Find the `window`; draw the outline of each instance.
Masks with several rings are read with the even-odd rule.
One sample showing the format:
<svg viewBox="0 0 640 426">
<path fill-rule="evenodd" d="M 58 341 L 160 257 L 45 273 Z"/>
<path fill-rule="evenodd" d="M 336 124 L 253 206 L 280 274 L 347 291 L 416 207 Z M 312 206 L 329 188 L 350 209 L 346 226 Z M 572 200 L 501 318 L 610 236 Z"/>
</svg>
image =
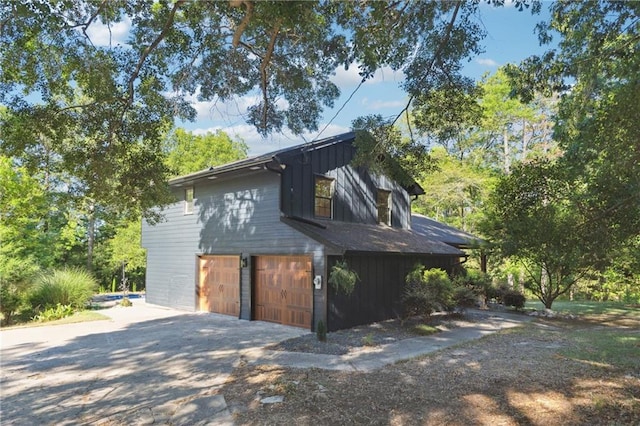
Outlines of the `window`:
<svg viewBox="0 0 640 426">
<path fill-rule="evenodd" d="M 194 200 L 194 188 L 192 187 L 188 187 L 190 188 L 185 188 L 184 197 L 184 214 L 193 214 Z"/>
<path fill-rule="evenodd" d="M 391 192 L 383 189 L 377 189 L 377 202 L 378 222 L 381 224 L 391 225 Z"/>
<path fill-rule="evenodd" d="M 320 176 L 316 176 L 315 181 L 315 207 L 314 211 L 316 217 L 328 218 L 332 218 L 332 210 L 333 184 L 333 179 Z"/>
</svg>

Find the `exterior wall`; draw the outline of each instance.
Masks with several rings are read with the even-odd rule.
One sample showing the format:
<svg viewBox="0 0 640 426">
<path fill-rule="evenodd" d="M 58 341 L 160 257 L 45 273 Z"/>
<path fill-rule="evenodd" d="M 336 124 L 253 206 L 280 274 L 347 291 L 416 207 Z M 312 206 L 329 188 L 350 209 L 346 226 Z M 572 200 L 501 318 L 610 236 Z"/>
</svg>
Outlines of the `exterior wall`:
<svg viewBox="0 0 640 426">
<path fill-rule="evenodd" d="M 376 192 L 378 188 L 392 191 L 392 226 L 406 229 L 410 228 L 410 199 L 406 191 L 398 184 L 384 176 L 376 176 L 361 168 L 355 168 L 349 165 L 356 151 L 350 142 L 346 141 L 284 159 L 283 163 L 287 166 L 282 175 L 282 210 L 285 215 L 314 219 L 314 183 L 316 174 L 335 178 L 335 194 L 333 200 L 333 220 L 341 221 L 373 224 L 377 224 Z"/>
<path fill-rule="evenodd" d="M 280 221 L 280 176 L 270 171 L 260 171 L 248 176 L 225 180 L 206 181 L 195 184 L 194 211 L 192 215 L 184 215 L 183 201 L 173 204 L 165 212 L 166 220 L 154 226 L 143 224 L 143 245 L 147 250 L 147 302 L 191 311 L 196 309 L 197 254 L 236 254 L 248 259 L 247 266 L 241 269 L 240 308 L 240 318 L 251 319 L 251 256 L 271 254 L 301 254 L 312 255 L 314 262 L 314 274 L 324 275 L 324 247 Z M 314 290 L 314 324 L 326 311 L 326 300 L 322 290 Z M 179 189 L 176 193 L 181 199 L 183 190 Z"/>
<path fill-rule="evenodd" d="M 370 323 L 399 317 L 402 312 L 401 299 L 405 284 L 405 277 L 414 268 L 415 264 L 419 262 L 429 268 L 440 268 L 451 272 L 452 268 L 458 261 L 458 257 L 433 257 L 414 255 L 396 255 L 375 254 L 371 255 L 349 255 L 344 257 L 350 268 L 358 274 L 359 278 L 352 294 L 348 296 L 328 288 L 328 317 L 327 326 L 329 331 L 333 331 Z M 335 256 L 328 256 L 328 262 L 329 268 L 342 258 Z"/>
</svg>

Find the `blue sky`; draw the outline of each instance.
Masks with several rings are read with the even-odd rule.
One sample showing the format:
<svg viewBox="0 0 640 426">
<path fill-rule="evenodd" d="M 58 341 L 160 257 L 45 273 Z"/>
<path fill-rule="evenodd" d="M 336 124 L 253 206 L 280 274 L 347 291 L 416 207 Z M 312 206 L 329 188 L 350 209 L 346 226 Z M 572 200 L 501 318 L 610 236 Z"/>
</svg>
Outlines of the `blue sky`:
<svg viewBox="0 0 640 426">
<path fill-rule="evenodd" d="M 251 125 L 246 124 L 242 115 L 251 99 L 245 97 L 232 102 L 220 103 L 212 103 L 194 102 L 199 118 L 193 123 L 182 123 L 181 126 L 196 133 L 201 133 L 222 129 L 233 138 L 241 138 L 248 144 L 250 155 L 255 155 L 314 140 L 352 93 L 360 81 L 356 67 L 352 67 L 347 71 L 339 69 L 333 79 L 341 90 L 341 96 L 335 103 L 335 108 L 325 111 L 318 131 L 300 136 L 295 136 L 285 132 L 262 138 Z M 544 3 L 542 13 L 533 16 L 529 10 L 518 11 L 514 6 L 508 6 L 497 8 L 484 4 L 480 7 L 481 19 L 488 33 L 484 41 L 486 52 L 468 62 L 464 70 L 466 75 L 478 81 L 485 72 L 494 72 L 498 67 L 507 63 L 517 63 L 533 54 L 539 54 L 545 51 L 548 47 L 540 47 L 533 29 L 537 23 L 548 18 L 548 7 L 551 3 Z M 401 111 L 407 100 L 406 94 L 398 87 L 403 78 L 402 73 L 395 73 L 388 69 L 379 71 L 372 80 L 366 82 L 357 92 L 319 137 L 323 138 L 348 131 L 352 120 L 361 115 L 378 114 L 385 116 L 395 116 Z"/>
</svg>

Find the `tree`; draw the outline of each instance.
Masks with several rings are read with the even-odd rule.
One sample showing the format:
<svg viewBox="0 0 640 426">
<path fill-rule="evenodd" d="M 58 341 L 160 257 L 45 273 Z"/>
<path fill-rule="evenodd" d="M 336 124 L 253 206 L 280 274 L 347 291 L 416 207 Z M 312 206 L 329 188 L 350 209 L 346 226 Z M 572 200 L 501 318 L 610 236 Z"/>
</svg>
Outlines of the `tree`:
<svg viewBox="0 0 640 426">
<path fill-rule="evenodd" d="M 482 130 L 487 148 L 492 147 L 502 147 L 498 151 L 504 173 L 510 173 L 512 161 L 515 157 L 513 151 L 511 136 L 518 126 L 522 129 L 523 143 L 522 156 L 526 155 L 526 142 L 525 132 L 526 122 L 533 122 L 536 113 L 530 106 L 523 103 L 518 99 L 511 96 L 511 86 L 506 75 L 501 68 L 494 74 L 485 76 L 480 84 L 483 94 L 480 102 L 483 114 L 480 126 Z"/>
<path fill-rule="evenodd" d="M 48 209 L 44 192 L 37 180 L 30 176 L 26 168 L 17 166 L 13 162 L 11 158 L 0 156 L 0 284 L 6 297 L 11 297 L 23 291 L 28 285 L 30 276 L 38 270 L 39 266 L 35 254 L 41 251 L 45 251 L 47 247 L 42 230 L 43 223 L 42 218 Z"/>
<path fill-rule="evenodd" d="M 168 135 L 165 142 L 167 153 L 167 165 L 176 176 L 184 175 L 205 169 L 209 167 L 238 160 L 247 156 L 248 146 L 243 142 L 234 141 L 224 132 L 218 130 L 214 133 L 208 132 L 203 135 L 196 135 L 178 127 Z"/>
<path fill-rule="evenodd" d="M 338 67 L 357 66 L 364 82 L 383 66 L 405 71 L 406 79 L 402 86 L 410 96 L 404 111 L 431 109 L 430 92 L 450 93 L 451 99 L 464 100 L 475 85 L 460 74 L 462 60 L 480 52 L 484 32 L 477 18 L 477 2 L 338 2 L 327 0 L 308 2 L 260 2 L 233 0 L 226 2 L 143 2 L 128 0 L 117 2 L 66 2 L 46 1 L 5 2 L 0 5 L 0 102 L 10 108 L 9 120 L 3 120 L 3 150 L 11 155 L 29 148 L 44 134 L 55 152 L 61 155 L 63 168 L 92 178 L 93 186 L 85 192 L 95 192 L 95 204 L 118 206 L 118 210 L 156 212 L 150 207 L 167 201 L 161 185 L 167 174 L 161 153 L 160 139 L 176 118 L 193 119 L 196 113 L 187 100 L 193 95 L 200 100 L 223 101 L 243 96 L 253 100 L 244 117 L 264 135 L 287 128 L 296 134 L 317 129 L 323 108 L 331 106 L 341 93 L 331 79 Z M 116 24 L 130 25 L 127 40 L 116 38 L 111 31 Z M 94 36 L 99 29 L 111 35 L 105 40 Z M 459 110 L 459 102 L 450 102 L 446 109 Z M 531 2 L 515 1 L 520 10 Z M 539 2 L 532 1 L 532 9 L 539 10 Z"/>
<path fill-rule="evenodd" d="M 418 180 L 426 193 L 413 203 L 413 210 L 462 229 L 469 232 L 476 232 L 478 223 L 482 215 L 482 210 L 491 190 L 496 177 L 492 171 L 475 165 L 467 160 L 460 160 L 449 155 L 443 147 L 436 147 L 430 151 L 430 156 L 437 170 L 423 174 Z"/>
<path fill-rule="evenodd" d="M 530 278 L 525 284 L 547 308 L 551 308 L 553 301 L 570 290 L 575 283 L 604 252 L 601 239 L 588 231 L 589 224 L 584 214 L 577 206 L 582 194 L 567 180 L 566 171 L 560 163 L 547 160 L 539 160 L 528 163 L 521 163 L 515 166 L 511 174 L 503 176 L 499 181 L 491 198 L 488 219 L 485 223 L 485 232 L 498 244 L 504 256 L 512 256 L 520 261 Z"/>
<path fill-rule="evenodd" d="M 530 57 L 519 68 L 511 67 L 507 70 L 518 93 L 525 99 L 530 99 L 538 92 L 550 94 L 554 91 L 562 94 L 556 124 L 555 137 L 564 153 L 560 161 L 568 176 L 582 190 L 583 196 L 578 207 L 586 214 L 590 233 L 599 233 L 599 240 L 609 247 L 615 247 L 640 234 L 640 152 L 637 148 L 640 137 L 640 104 L 637 100 L 640 93 L 640 3 L 611 1 L 587 2 L 554 2 L 551 8 L 552 21 L 538 25 L 540 42 L 550 42 L 554 36 L 559 35 L 558 48 L 547 52 L 542 57 Z"/>
</svg>

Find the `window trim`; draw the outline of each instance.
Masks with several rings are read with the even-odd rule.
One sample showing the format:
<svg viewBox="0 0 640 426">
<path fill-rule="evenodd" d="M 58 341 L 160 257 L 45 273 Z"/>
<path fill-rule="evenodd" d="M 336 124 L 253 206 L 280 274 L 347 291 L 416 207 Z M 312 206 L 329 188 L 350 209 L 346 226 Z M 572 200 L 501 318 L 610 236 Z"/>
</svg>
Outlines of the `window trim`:
<svg viewBox="0 0 640 426">
<path fill-rule="evenodd" d="M 318 218 L 327 219 L 333 219 L 333 209 L 334 205 L 333 200 L 335 193 L 335 180 L 334 178 L 322 175 L 315 175 L 314 180 L 314 217 Z M 317 191 L 318 187 L 318 182 L 324 182 L 322 181 L 330 183 L 329 190 L 330 194 L 329 197 L 319 196 Z M 319 214 L 318 211 L 318 200 L 328 200 L 329 204 L 329 215 Z"/>
<path fill-rule="evenodd" d="M 376 195 L 376 202 L 377 222 L 384 225 L 391 226 L 392 222 L 392 204 L 393 200 L 392 195 L 393 192 L 390 190 L 382 188 L 377 188 Z M 385 222 L 381 220 L 381 209 L 383 206 L 380 196 L 384 194 L 387 194 L 386 201 L 386 209 L 387 221 Z"/>
<path fill-rule="evenodd" d="M 189 215 L 194 213 L 194 207 L 195 191 L 194 186 L 189 186 L 184 189 L 184 215 Z"/>
</svg>

